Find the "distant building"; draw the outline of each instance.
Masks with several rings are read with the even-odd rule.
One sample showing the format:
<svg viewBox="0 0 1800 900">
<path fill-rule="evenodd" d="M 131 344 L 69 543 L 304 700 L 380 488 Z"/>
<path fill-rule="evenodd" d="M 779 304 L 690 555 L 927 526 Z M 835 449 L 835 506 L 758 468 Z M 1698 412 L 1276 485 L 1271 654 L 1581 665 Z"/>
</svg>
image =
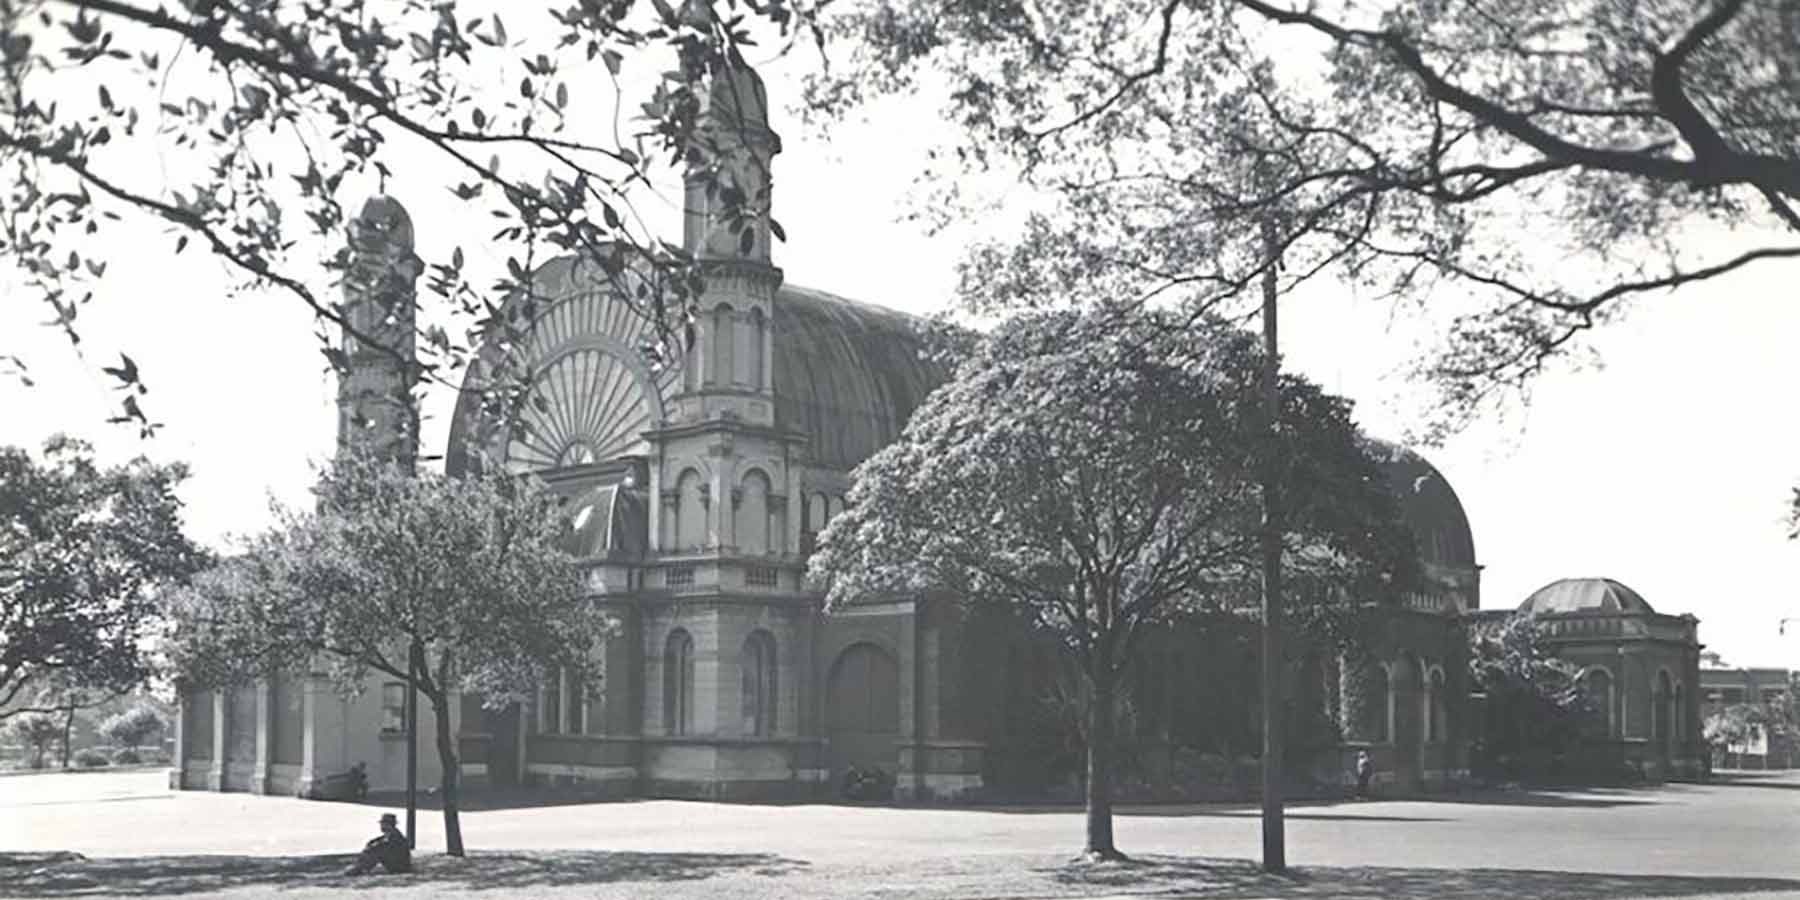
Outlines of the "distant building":
<svg viewBox="0 0 1800 900">
<path fill-rule="evenodd" d="M 1547 644 L 1557 657 L 1581 668 L 1581 682 L 1593 708 L 1582 742 L 1580 764 L 1591 770 L 1620 765 L 1632 766 L 1652 778 L 1691 777 L 1699 774 L 1704 744 L 1701 733 L 1698 619 L 1691 614 L 1669 615 L 1658 613 L 1635 590 L 1615 580 L 1603 578 L 1569 578 L 1553 582 L 1534 592 L 1515 611 L 1536 616 Z M 1483 617 L 1506 616 L 1511 612 L 1487 611 Z"/>
<path fill-rule="evenodd" d="M 1703 698 L 1701 714 L 1703 720 L 1733 705 L 1760 705 L 1769 721 L 1786 720 L 1794 708 L 1793 676 L 1791 670 L 1775 668 L 1704 668 L 1699 671 L 1699 682 Z M 1719 768 L 1780 769 L 1792 768 L 1800 758 L 1800 744 L 1790 728 L 1764 728 L 1760 734 L 1741 745 L 1714 749 L 1714 765 Z"/>
</svg>

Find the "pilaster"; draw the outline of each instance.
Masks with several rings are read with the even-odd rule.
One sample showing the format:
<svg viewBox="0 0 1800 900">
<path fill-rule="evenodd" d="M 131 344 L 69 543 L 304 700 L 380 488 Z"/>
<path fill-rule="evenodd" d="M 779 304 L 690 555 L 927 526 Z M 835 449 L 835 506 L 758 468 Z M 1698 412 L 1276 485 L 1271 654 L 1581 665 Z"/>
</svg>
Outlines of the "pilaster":
<svg viewBox="0 0 1800 900">
<path fill-rule="evenodd" d="M 213 705 L 213 732 L 211 736 L 212 748 L 207 788 L 213 790 L 223 790 L 226 782 L 226 773 L 228 748 L 229 708 L 229 696 L 227 691 L 211 691 L 211 701 Z"/>
<path fill-rule="evenodd" d="M 271 685 L 266 678 L 255 683 L 256 699 L 256 724 L 255 759 L 250 785 L 251 792 L 257 794 L 268 794 L 271 759 L 271 724 L 274 713 L 271 702 Z"/>
</svg>

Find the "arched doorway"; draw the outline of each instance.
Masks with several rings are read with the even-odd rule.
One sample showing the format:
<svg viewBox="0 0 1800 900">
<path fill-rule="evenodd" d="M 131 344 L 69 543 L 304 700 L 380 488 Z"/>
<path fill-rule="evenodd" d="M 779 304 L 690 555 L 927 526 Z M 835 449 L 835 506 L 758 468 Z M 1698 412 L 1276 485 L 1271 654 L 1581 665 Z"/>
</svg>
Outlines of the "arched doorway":
<svg viewBox="0 0 1800 900">
<path fill-rule="evenodd" d="M 1672 680 L 1666 670 L 1659 670 L 1653 688 L 1653 731 L 1658 752 L 1665 762 L 1671 754 L 1676 718 L 1674 706 L 1674 692 Z"/>
<path fill-rule="evenodd" d="M 1411 654 L 1402 654 L 1394 665 L 1390 685 L 1392 704 L 1395 780 L 1403 792 L 1417 792 L 1423 788 L 1423 761 L 1427 722 L 1425 712 L 1427 700 L 1421 660 Z"/>
<path fill-rule="evenodd" d="M 897 663 L 891 654 L 876 645 L 864 642 L 851 645 L 840 654 L 830 669 L 826 694 L 826 720 L 831 784 L 840 784 L 846 770 L 853 764 L 859 768 L 879 767 L 892 775 L 898 773 L 899 703 L 899 680 Z"/>
</svg>

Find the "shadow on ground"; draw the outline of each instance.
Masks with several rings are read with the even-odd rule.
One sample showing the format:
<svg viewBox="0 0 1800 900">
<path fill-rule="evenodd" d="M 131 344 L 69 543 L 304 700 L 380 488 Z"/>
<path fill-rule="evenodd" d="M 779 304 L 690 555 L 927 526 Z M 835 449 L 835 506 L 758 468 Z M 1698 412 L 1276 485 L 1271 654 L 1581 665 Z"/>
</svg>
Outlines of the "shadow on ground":
<svg viewBox="0 0 1800 900">
<path fill-rule="evenodd" d="M 766 854 L 647 853 L 554 850 L 537 852 L 475 851 L 465 858 L 427 856 L 419 859 L 414 874 L 348 877 L 341 873 L 355 858 L 355 854 L 291 857 L 213 856 L 208 855 L 85 859 L 66 854 L 0 854 L 0 897 L 168 896 L 246 888 L 378 888 L 383 884 L 410 887 L 434 885 L 462 890 L 523 889 L 564 885 L 642 882 L 649 894 L 656 882 L 691 881 L 723 875 L 782 876 L 805 870 L 809 863 Z"/>
<path fill-rule="evenodd" d="M 605 802 L 628 803 L 633 799 L 609 799 L 598 792 L 571 788 L 556 789 L 522 787 L 518 788 L 492 788 L 460 791 L 458 798 L 459 811 L 470 812 L 583 805 Z M 376 792 L 359 801 L 344 801 L 383 809 L 404 808 L 404 792 Z M 436 792 L 421 790 L 417 798 L 417 807 L 420 812 L 442 812 L 441 796 Z"/>
<path fill-rule="evenodd" d="M 1800 783 L 1789 778 L 1775 780 L 1777 776 L 1762 776 L 1735 774 L 1727 776 L 1716 774 L 1710 779 L 1699 784 L 1707 786 L 1742 787 L 1781 790 L 1800 790 Z"/>
<path fill-rule="evenodd" d="M 1151 895 L 1174 894 L 1207 898 L 1332 898 L 1340 900 L 1485 900 L 1492 898 L 1529 898 L 1537 900 L 1688 897 L 1710 895 L 1800 891 L 1800 880 L 1753 878 L 1626 875 L 1507 869 L 1446 870 L 1382 868 L 1303 868 L 1281 877 L 1265 874 L 1251 861 L 1146 856 L 1123 863 L 1075 864 L 1037 872 L 1087 896 L 1104 890 Z"/>
</svg>

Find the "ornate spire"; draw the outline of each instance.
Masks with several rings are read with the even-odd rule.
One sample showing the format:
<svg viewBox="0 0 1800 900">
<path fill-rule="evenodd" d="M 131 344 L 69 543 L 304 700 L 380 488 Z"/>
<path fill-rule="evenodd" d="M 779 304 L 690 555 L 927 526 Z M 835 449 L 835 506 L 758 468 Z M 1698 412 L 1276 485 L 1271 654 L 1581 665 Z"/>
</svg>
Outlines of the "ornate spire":
<svg viewBox="0 0 1800 900">
<path fill-rule="evenodd" d="M 416 281 L 424 267 L 414 252 L 413 221 L 398 201 L 381 194 L 368 199 L 359 215 L 349 223 L 348 256 L 343 280 L 344 364 L 348 370 L 340 373 L 338 441 L 340 449 L 354 443 L 375 447 L 378 452 L 410 464 L 417 457 L 418 421 L 413 392 L 418 380 L 415 338 L 416 308 Z"/>
</svg>

